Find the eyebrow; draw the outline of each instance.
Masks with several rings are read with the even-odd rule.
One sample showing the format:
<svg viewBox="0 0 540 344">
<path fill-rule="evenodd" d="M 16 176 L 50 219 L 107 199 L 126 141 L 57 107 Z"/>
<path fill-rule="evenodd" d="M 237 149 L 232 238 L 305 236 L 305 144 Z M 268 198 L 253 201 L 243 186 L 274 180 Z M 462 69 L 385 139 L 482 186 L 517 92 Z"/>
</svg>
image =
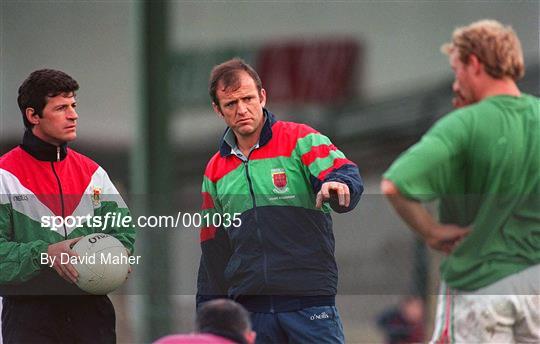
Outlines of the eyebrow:
<svg viewBox="0 0 540 344">
<path fill-rule="evenodd" d="M 60 105 L 55 106 L 55 108 L 59 108 L 70 105 L 72 106 L 77 104 L 77 102 L 75 101 L 71 103 L 58 104 Z"/>
</svg>

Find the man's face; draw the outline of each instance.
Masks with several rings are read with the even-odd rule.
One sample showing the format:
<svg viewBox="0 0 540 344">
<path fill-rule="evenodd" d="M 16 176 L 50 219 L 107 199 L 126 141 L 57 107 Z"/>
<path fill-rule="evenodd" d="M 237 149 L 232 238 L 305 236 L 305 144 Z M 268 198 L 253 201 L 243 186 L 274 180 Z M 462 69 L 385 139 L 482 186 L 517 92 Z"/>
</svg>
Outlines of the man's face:
<svg viewBox="0 0 540 344">
<path fill-rule="evenodd" d="M 219 104 L 213 104 L 214 111 L 223 118 L 228 127 L 232 129 L 237 137 L 250 138 L 254 136 L 258 138 L 262 128 L 264 119 L 263 113 L 263 109 L 266 99 L 265 89 L 261 89 L 260 95 L 253 79 L 244 71 L 238 73 L 239 81 L 239 87 L 236 89 L 229 88 L 223 89 L 221 82 L 218 86 L 216 94 Z"/>
<path fill-rule="evenodd" d="M 459 53 L 456 51 L 452 51 L 450 55 L 450 64 L 455 76 L 455 78 L 452 87 L 454 93 L 453 106 L 457 108 L 469 105 L 477 102 L 478 100 L 475 94 L 475 90 L 473 80 L 473 69 L 468 65 L 462 62 L 459 57 Z"/>
<path fill-rule="evenodd" d="M 67 142 L 73 141 L 76 137 L 76 129 L 78 116 L 75 110 L 76 102 L 74 93 L 65 93 L 54 97 L 47 98 L 48 100 L 42 112 L 41 118 L 35 112 L 29 116 L 29 121 L 34 125 L 32 130 L 33 134 L 44 141 L 57 146 Z M 27 108 L 27 118 L 29 110 Z"/>
</svg>

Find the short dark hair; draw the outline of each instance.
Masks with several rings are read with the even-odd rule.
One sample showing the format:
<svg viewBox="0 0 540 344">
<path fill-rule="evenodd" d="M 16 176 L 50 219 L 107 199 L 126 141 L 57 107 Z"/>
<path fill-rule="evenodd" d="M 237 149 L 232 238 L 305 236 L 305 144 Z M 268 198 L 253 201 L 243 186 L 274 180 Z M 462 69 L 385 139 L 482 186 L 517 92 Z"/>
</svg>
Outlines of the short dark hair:
<svg viewBox="0 0 540 344">
<path fill-rule="evenodd" d="M 227 338 L 239 343 L 245 343 L 244 335 L 246 331 L 251 331 L 251 324 L 248 312 L 239 304 L 231 300 L 225 299 L 216 299 L 204 303 L 198 310 L 196 318 L 196 331 L 202 333 L 209 333 Z"/>
<path fill-rule="evenodd" d="M 50 69 L 41 69 L 33 72 L 27 77 L 19 88 L 17 101 L 22 114 L 25 127 L 31 129 L 32 125 L 26 117 L 26 109 L 30 107 L 41 117 L 43 109 L 47 103 L 47 97 L 54 97 L 61 94 L 68 93 L 74 93 L 79 89 L 79 85 L 72 77 L 61 71 Z"/>
<path fill-rule="evenodd" d="M 219 101 L 216 94 L 218 85 L 222 83 L 224 89 L 231 87 L 235 88 L 235 89 L 239 87 L 240 79 L 239 81 L 238 73 L 242 71 L 246 72 L 254 81 L 260 95 L 262 88 L 262 83 L 260 78 L 256 71 L 248 64 L 243 60 L 237 57 L 224 62 L 214 67 L 211 72 L 209 82 L 209 93 L 213 102 L 219 107 Z"/>
</svg>

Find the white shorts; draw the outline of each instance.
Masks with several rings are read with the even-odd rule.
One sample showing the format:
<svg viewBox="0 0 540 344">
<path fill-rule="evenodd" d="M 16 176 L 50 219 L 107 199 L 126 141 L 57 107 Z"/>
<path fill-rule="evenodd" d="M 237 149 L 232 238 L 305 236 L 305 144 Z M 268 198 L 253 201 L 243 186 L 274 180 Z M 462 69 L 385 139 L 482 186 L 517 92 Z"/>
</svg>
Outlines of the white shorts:
<svg viewBox="0 0 540 344">
<path fill-rule="evenodd" d="M 438 301 L 434 333 L 430 343 L 468 343 L 540 343 L 540 265 L 535 265 L 520 272 L 509 276 L 486 287 L 473 291 L 465 292 L 451 289 L 445 283 L 441 283 L 441 290 Z"/>
</svg>

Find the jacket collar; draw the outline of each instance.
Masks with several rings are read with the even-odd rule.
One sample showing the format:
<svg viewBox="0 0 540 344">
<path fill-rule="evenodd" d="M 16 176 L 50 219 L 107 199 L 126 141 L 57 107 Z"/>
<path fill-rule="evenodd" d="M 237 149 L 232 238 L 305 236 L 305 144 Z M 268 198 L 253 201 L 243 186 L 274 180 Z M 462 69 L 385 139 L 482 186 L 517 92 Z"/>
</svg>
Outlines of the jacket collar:
<svg viewBox="0 0 540 344">
<path fill-rule="evenodd" d="M 276 121 L 275 115 L 270 112 L 265 108 L 263 108 L 263 114 L 266 118 L 259 138 L 259 147 L 261 147 L 268 143 L 272 137 L 272 127 Z M 221 139 L 220 147 L 219 152 L 222 157 L 225 157 L 231 154 L 231 146 L 224 140 L 225 136 L 230 129 L 231 128 L 227 128 Z"/>
<path fill-rule="evenodd" d="M 34 135 L 31 130 L 27 129 L 24 134 L 22 144 L 19 146 L 28 153 L 38 160 L 43 161 L 52 161 L 50 162 L 60 161 L 64 160 L 67 155 L 67 143 L 64 143 L 58 147 L 42 140 Z"/>
</svg>

